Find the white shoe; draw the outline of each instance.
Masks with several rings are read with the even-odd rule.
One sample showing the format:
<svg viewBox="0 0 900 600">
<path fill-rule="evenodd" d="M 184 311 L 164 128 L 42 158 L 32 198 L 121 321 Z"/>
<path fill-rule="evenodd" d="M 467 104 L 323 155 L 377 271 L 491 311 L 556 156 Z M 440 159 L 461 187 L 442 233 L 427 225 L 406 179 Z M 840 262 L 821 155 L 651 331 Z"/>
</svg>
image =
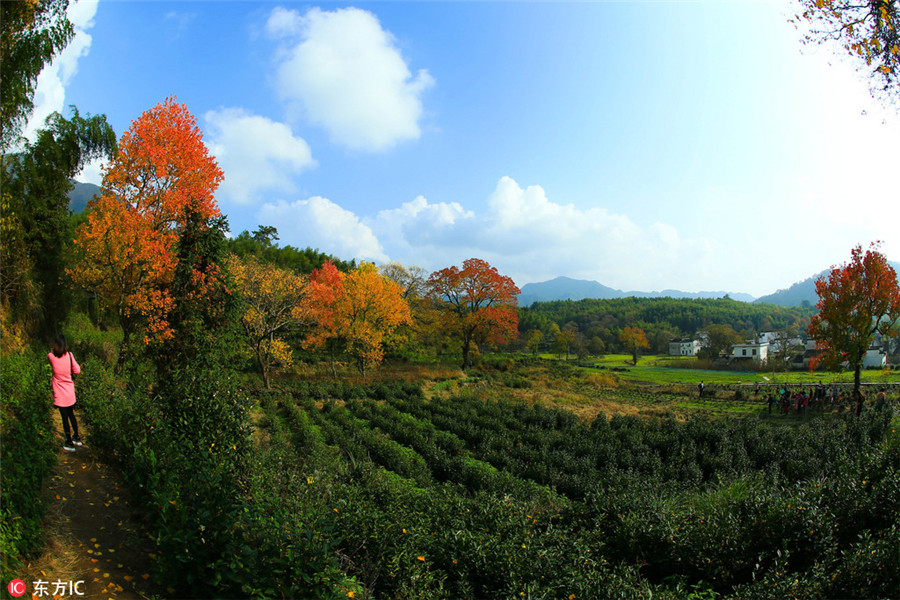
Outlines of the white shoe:
<svg viewBox="0 0 900 600">
<path fill-rule="evenodd" d="M 72 444 L 71 446 L 68 442 L 64 442 L 63 449 L 70 452 L 74 452 L 76 449 Z"/>
</svg>

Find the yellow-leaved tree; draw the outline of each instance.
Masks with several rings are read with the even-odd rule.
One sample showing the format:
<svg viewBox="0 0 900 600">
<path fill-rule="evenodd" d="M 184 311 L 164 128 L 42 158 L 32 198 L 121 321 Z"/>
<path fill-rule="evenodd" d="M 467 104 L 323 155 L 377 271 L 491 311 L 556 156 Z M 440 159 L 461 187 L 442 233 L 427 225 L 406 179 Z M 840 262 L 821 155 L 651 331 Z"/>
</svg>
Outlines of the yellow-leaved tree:
<svg viewBox="0 0 900 600">
<path fill-rule="evenodd" d="M 315 324 L 315 329 L 305 342 L 307 347 L 327 348 L 330 352 L 332 373 L 336 375 L 334 360 L 336 353 L 342 352 L 352 359 L 359 372 L 364 375 L 367 368 L 377 365 L 383 359 L 385 347 L 396 340 L 395 336 L 400 325 L 411 324 L 410 307 L 399 284 L 381 275 L 372 263 L 364 263 L 349 273 L 342 273 L 329 261 L 310 275 L 310 288 L 307 300 L 310 316 Z"/>
<path fill-rule="evenodd" d="M 304 301 L 307 293 L 308 281 L 305 276 L 270 264 L 264 264 L 254 257 L 249 257 L 244 260 L 232 255 L 229 261 L 229 268 L 245 303 L 241 321 L 246 337 L 246 342 L 255 356 L 267 390 L 270 386 L 270 375 L 273 368 L 291 366 L 293 359 L 290 345 L 279 336 L 303 325 L 307 321 Z"/>
</svg>

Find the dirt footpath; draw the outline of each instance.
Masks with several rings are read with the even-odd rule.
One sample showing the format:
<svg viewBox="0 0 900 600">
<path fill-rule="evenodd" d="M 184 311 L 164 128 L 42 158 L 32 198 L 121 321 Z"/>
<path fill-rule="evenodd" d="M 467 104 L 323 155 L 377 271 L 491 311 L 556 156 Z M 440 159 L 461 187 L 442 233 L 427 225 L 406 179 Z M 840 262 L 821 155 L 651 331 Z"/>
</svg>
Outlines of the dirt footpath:
<svg viewBox="0 0 900 600">
<path fill-rule="evenodd" d="M 27 585 L 25 598 L 40 599 L 60 598 L 111 599 L 122 600 L 166 597 L 170 595 L 162 582 L 155 581 L 154 569 L 155 545 L 142 524 L 140 514 L 133 505 L 126 486 L 118 473 L 99 462 L 97 454 L 90 446 L 90 437 L 81 432 L 87 443 L 73 452 L 63 450 L 60 436 L 58 462 L 43 491 L 47 507 L 44 525 L 46 545 L 43 555 L 31 562 L 21 578 Z M 54 417 L 57 431 L 63 431 L 58 412 Z"/>
</svg>

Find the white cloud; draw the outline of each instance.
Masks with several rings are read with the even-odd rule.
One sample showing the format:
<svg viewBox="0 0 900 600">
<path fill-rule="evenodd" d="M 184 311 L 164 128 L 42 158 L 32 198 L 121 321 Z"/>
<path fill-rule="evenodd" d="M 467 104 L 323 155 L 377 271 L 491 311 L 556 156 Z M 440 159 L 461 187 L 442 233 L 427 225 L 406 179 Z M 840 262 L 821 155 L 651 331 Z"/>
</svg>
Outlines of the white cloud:
<svg viewBox="0 0 900 600">
<path fill-rule="evenodd" d="M 429 270 L 442 268 L 474 256 L 488 261 L 520 284 L 564 275 L 595 280 L 627 290 L 650 290 L 671 287 L 697 291 L 708 288 L 708 278 L 729 271 L 727 261 L 717 258 L 725 255 L 720 244 L 710 239 L 683 239 L 674 227 L 659 222 L 642 228 L 626 216 L 612 213 L 603 207 L 583 208 L 551 201 L 541 186 L 530 186 L 524 189 L 512 178 L 502 177 L 489 197 L 482 213 L 473 212 L 456 203 L 430 203 L 421 196 L 397 209 L 381 211 L 370 223 L 392 259 L 407 264 L 417 264 Z"/>
<path fill-rule="evenodd" d="M 279 229 L 280 243 L 301 248 L 312 247 L 341 258 L 353 258 L 384 262 L 388 258 L 381 245 L 369 227 L 361 222 L 357 216 L 325 198 L 317 197 L 290 202 L 265 203 L 256 214 L 259 224 L 274 225 Z"/>
<path fill-rule="evenodd" d="M 359 258 L 378 261 L 395 260 L 407 265 L 418 265 L 430 271 L 458 264 L 470 257 L 483 258 L 519 284 L 541 281 L 561 275 L 594 280 L 625 291 L 655 291 L 672 288 L 688 291 L 719 291 L 767 293 L 773 290 L 753 290 L 743 275 L 753 270 L 754 254 L 737 252 L 729 244 L 712 237 L 685 237 L 671 224 L 656 222 L 643 227 L 625 216 L 600 207 L 582 208 L 552 201 L 541 186 L 521 187 L 513 178 L 503 177 L 478 211 L 458 203 L 430 202 L 423 196 L 364 219 L 326 199 L 315 197 L 290 203 L 266 203 L 257 213 L 257 223 L 277 225 L 283 243 L 302 247 L 311 246 L 343 258 Z"/>
<path fill-rule="evenodd" d="M 472 229 L 460 224 L 474 220 L 474 213 L 466 210 L 458 203 L 441 203 L 431 204 L 424 196 L 419 196 L 412 201 L 402 204 L 400 208 L 380 211 L 372 224 L 381 239 L 395 250 L 403 254 L 413 253 L 424 247 L 437 247 L 447 245 L 465 245 L 462 229 Z"/>
<path fill-rule="evenodd" d="M 102 183 L 103 174 L 106 163 L 102 157 L 86 164 L 79 175 L 76 176 L 76 180 L 85 183 L 90 183 L 100 186 Z"/>
<path fill-rule="evenodd" d="M 303 18 L 298 12 L 280 7 L 276 7 L 270 15 L 265 27 L 267 33 L 275 39 L 299 35 L 303 27 Z"/>
<path fill-rule="evenodd" d="M 34 96 L 34 110 L 23 132 L 24 137 L 33 141 L 37 131 L 43 127 L 48 116 L 54 112 L 63 112 L 65 100 L 65 88 L 76 73 L 79 59 L 88 55 L 93 38 L 86 32 L 95 25 L 93 20 L 97 10 L 97 0 L 78 0 L 70 3 L 67 9 L 67 16 L 75 28 L 75 35 L 71 42 L 42 70 L 39 76 Z"/>
<path fill-rule="evenodd" d="M 334 143 L 359 151 L 380 151 L 406 140 L 417 139 L 421 133 L 419 122 L 423 113 L 421 95 L 435 82 L 426 69 L 419 70 L 413 77 L 390 32 L 382 28 L 376 16 L 369 12 L 354 8 L 341 9 L 331 12 L 313 8 L 304 15 L 280 7 L 273 10 L 266 25 L 267 34 L 287 44 L 278 56 L 275 81 L 278 93 L 292 114 L 305 117 L 309 121 L 325 128 Z"/>
<path fill-rule="evenodd" d="M 220 197 L 238 204 L 253 204 L 261 201 L 263 192 L 274 192 L 289 193 L 295 190 L 293 176 L 316 165 L 309 146 L 304 139 L 294 136 L 289 126 L 250 113 L 240 108 L 226 108 L 216 111 L 210 111 L 205 114 L 208 137 L 208 147 L 225 174 L 225 178 L 219 190 Z"/>
</svg>

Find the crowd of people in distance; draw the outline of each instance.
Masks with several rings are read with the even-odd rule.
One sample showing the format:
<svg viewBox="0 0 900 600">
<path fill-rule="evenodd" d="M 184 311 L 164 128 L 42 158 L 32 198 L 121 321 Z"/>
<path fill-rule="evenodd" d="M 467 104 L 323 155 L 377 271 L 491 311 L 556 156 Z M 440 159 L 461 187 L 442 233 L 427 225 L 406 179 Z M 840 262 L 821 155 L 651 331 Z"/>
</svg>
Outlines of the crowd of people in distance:
<svg viewBox="0 0 900 600">
<path fill-rule="evenodd" d="M 778 411 L 784 415 L 793 413 L 804 417 L 808 411 L 816 409 L 822 412 L 829 411 L 833 412 L 854 411 L 856 415 L 860 415 L 866 404 L 873 404 L 867 399 L 864 391 L 843 392 L 836 386 L 826 386 L 820 383 L 813 388 L 807 389 L 801 388 L 792 390 L 787 387 L 782 387 L 779 392 L 767 394 L 766 398 L 769 414 Z M 886 390 L 882 386 L 874 396 L 874 410 L 880 411 L 888 408 L 888 400 Z"/>
</svg>

